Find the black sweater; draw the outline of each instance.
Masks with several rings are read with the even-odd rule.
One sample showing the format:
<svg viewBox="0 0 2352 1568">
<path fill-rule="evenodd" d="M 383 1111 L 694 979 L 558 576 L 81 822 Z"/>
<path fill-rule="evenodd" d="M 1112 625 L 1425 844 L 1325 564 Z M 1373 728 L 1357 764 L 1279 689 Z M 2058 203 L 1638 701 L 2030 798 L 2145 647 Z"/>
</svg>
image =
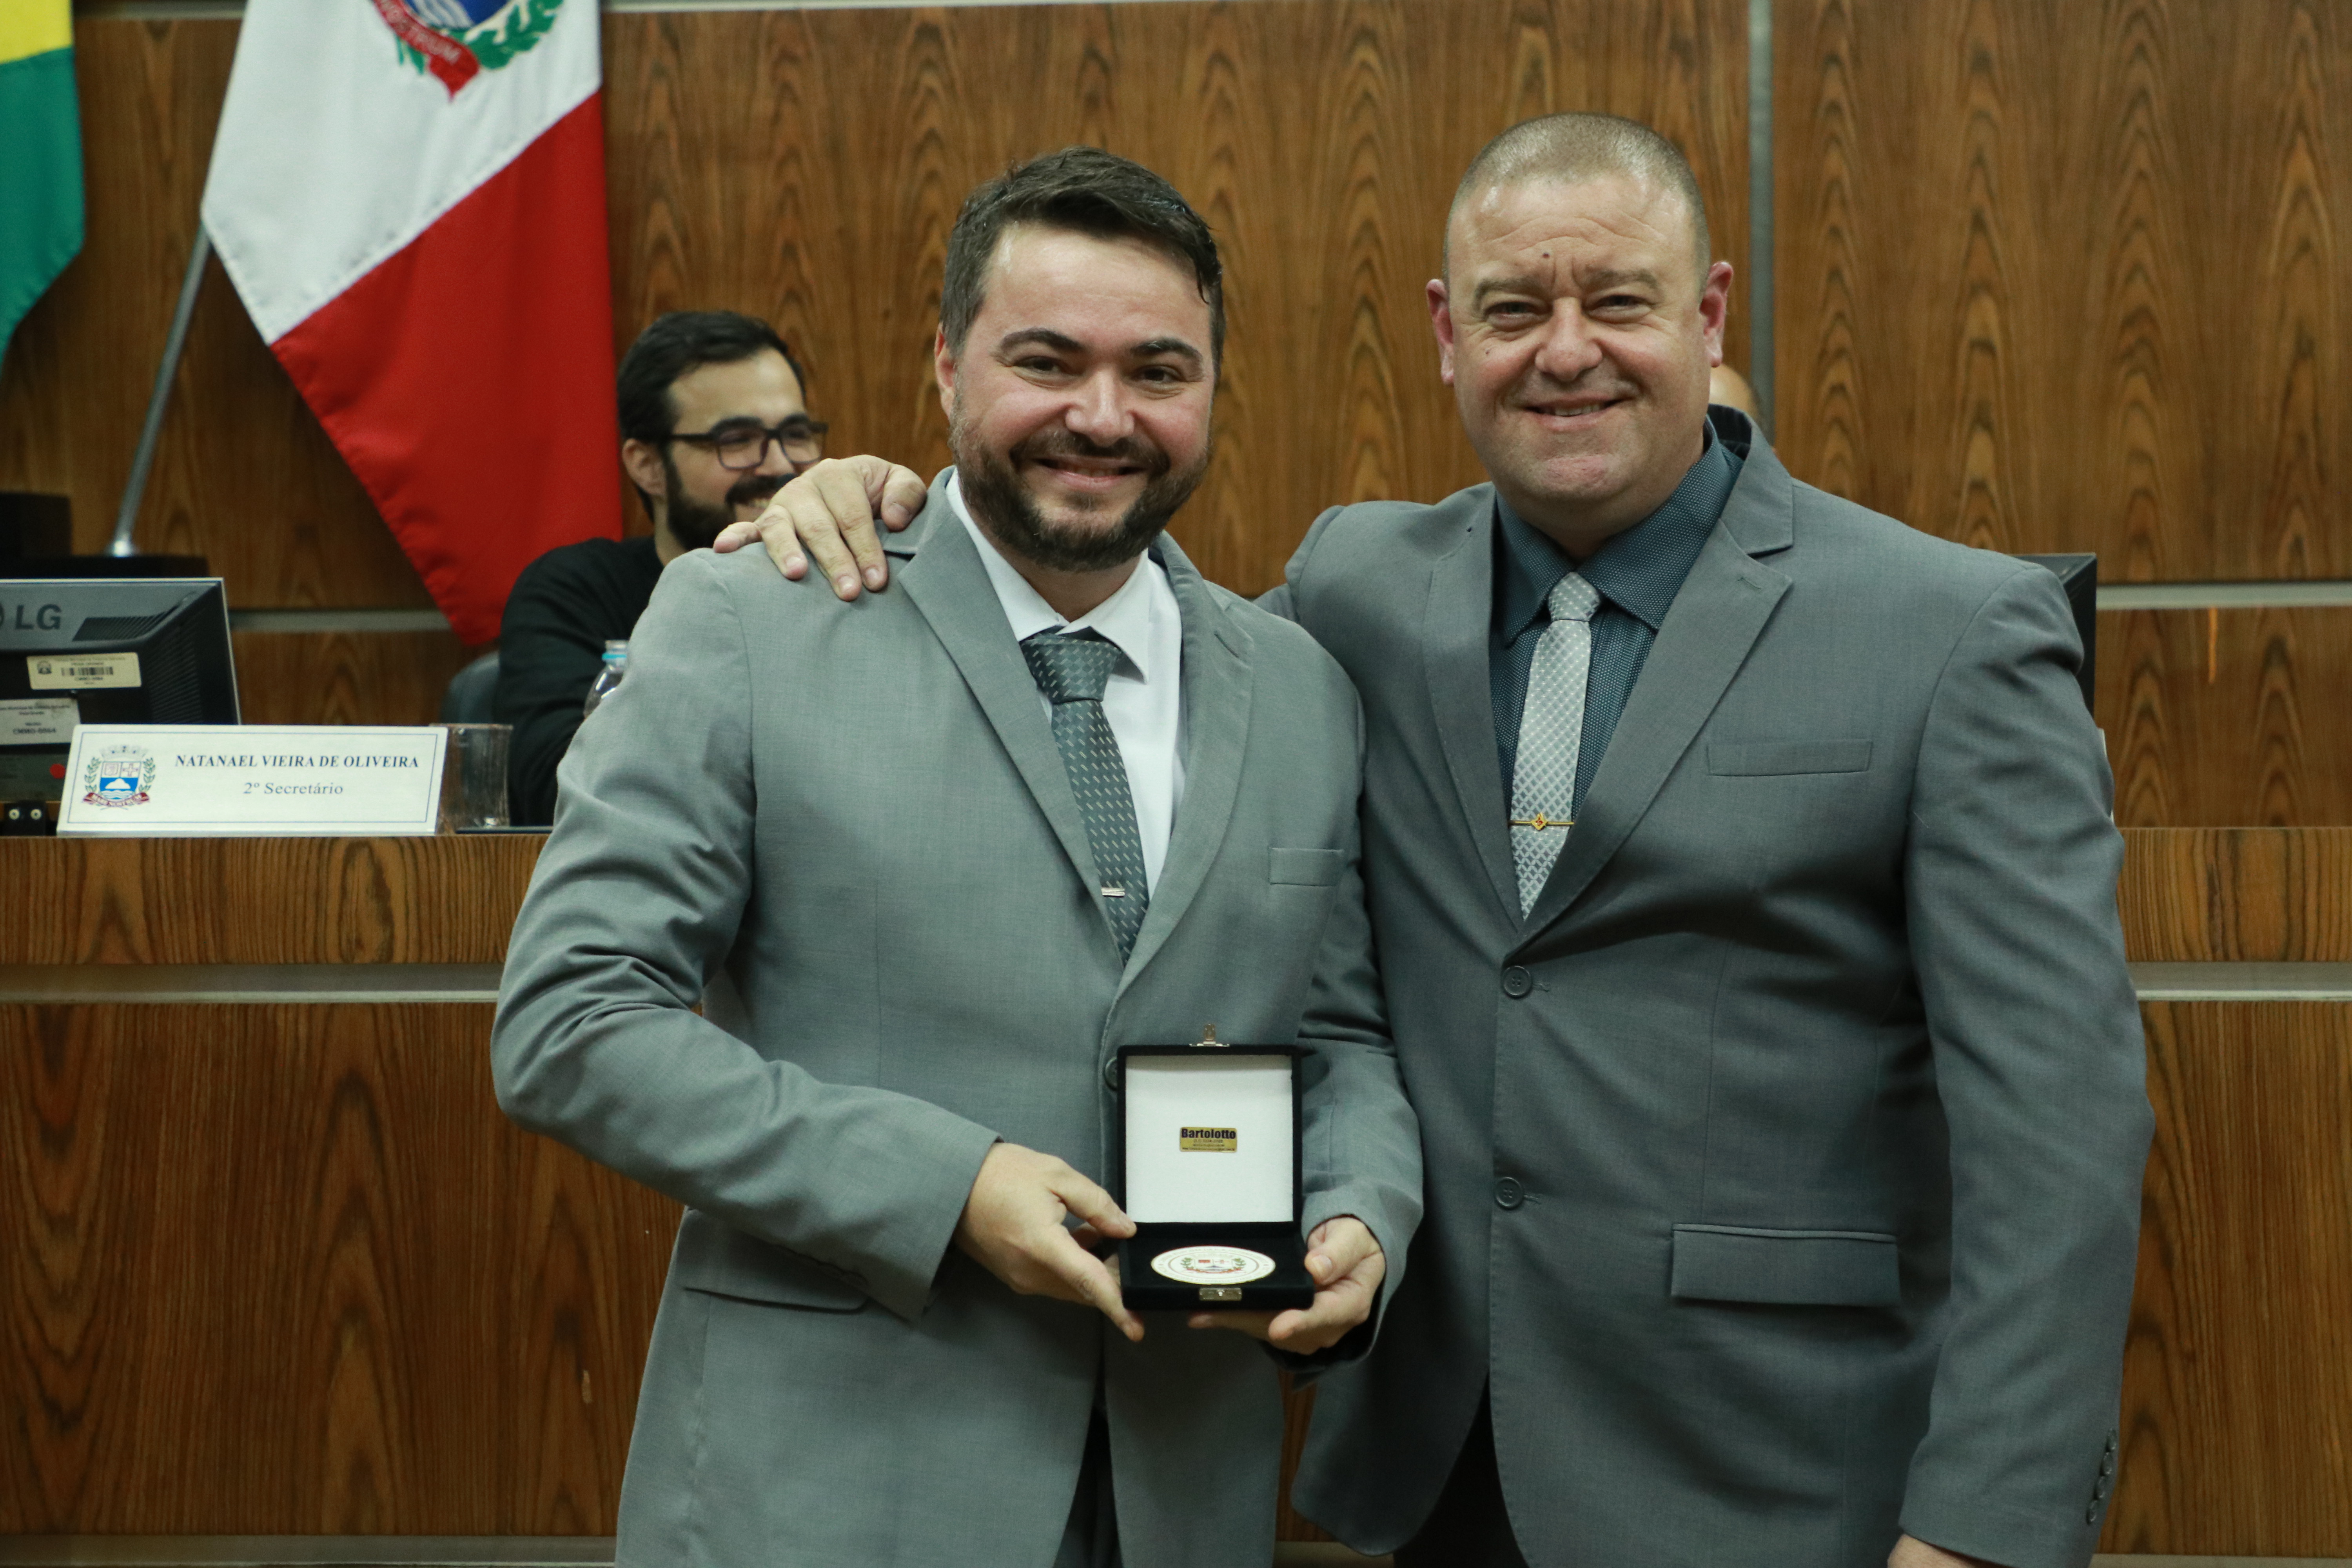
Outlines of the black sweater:
<svg viewBox="0 0 2352 1568">
<path fill-rule="evenodd" d="M 493 701 L 494 720 L 512 726 L 509 768 L 511 820 L 520 826 L 551 824 L 557 793 L 556 770 L 583 719 L 585 697 L 600 668 L 605 640 L 629 638 L 659 578 L 661 566 L 652 536 L 617 541 L 593 539 L 552 550 L 530 564 L 520 575 L 505 606 L 499 641 L 499 678 Z"/>
</svg>

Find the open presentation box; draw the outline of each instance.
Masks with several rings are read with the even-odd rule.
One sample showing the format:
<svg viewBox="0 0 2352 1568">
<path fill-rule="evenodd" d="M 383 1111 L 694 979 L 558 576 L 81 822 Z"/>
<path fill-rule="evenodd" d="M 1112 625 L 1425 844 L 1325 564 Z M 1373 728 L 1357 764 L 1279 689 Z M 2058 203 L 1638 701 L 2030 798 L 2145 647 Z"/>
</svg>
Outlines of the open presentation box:
<svg viewBox="0 0 2352 1568">
<path fill-rule="evenodd" d="M 1117 1249 L 1124 1300 L 1134 1310 L 1276 1310 L 1310 1306 L 1316 1287 L 1303 1262 L 1299 1063 L 1302 1047 L 1227 1045 L 1215 1040 L 1213 1027 L 1196 1045 L 1129 1046 L 1118 1050 L 1118 1137 L 1113 1162 L 1113 1195 L 1138 1227 Z"/>
</svg>

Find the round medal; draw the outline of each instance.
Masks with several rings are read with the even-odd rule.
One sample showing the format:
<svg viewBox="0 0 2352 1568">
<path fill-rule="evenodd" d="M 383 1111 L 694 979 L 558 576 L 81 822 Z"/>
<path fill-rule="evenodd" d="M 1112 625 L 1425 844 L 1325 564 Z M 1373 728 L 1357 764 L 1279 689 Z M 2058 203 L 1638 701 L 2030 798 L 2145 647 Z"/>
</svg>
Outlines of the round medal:
<svg viewBox="0 0 2352 1568">
<path fill-rule="evenodd" d="M 1240 1285 L 1265 1278 L 1275 1270 L 1275 1261 L 1263 1254 L 1234 1247 L 1196 1246 L 1169 1250 L 1153 1258 L 1152 1268 L 1163 1277 L 1184 1283 L 1216 1286 Z"/>
</svg>

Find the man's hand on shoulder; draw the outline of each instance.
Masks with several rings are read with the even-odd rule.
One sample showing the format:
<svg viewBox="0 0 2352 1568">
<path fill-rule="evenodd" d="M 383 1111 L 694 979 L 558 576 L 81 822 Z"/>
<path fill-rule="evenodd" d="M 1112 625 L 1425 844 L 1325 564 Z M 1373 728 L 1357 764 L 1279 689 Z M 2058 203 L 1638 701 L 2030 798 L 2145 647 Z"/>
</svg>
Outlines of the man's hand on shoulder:
<svg viewBox="0 0 2352 1568">
<path fill-rule="evenodd" d="M 1343 1215 L 1323 1224 L 1312 1234 L 1306 1266 L 1319 1286 L 1310 1308 L 1279 1312 L 1202 1312 L 1188 1320 L 1191 1328 L 1220 1328 L 1247 1333 L 1286 1352 L 1308 1355 L 1330 1347 L 1370 1317 L 1385 1275 L 1385 1257 L 1375 1237 L 1360 1219 Z"/>
<path fill-rule="evenodd" d="M 773 496 L 760 519 L 730 524 L 715 540 L 713 549 L 723 554 L 759 541 L 786 578 L 797 581 L 806 574 L 811 556 L 844 601 L 856 599 L 863 587 L 879 591 L 887 585 L 888 574 L 875 525 L 877 521 L 893 532 L 904 530 L 924 505 L 928 486 L 909 469 L 869 455 L 819 461 L 790 480 Z"/>
<path fill-rule="evenodd" d="M 1132 1342 L 1143 1337 L 1143 1325 L 1123 1305 L 1118 1284 L 1110 1268 L 1087 1247 L 1097 1237 L 1128 1237 L 1136 1228 L 1108 1193 L 1057 1157 L 1018 1145 L 999 1142 L 984 1158 L 953 1236 L 954 1244 L 1018 1293 L 1041 1295 L 1097 1308 Z M 1075 1232 L 1064 1222 L 1068 1215 L 1083 1222 Z"/>
<path fill-rule="evenodd" d="M 1985 1560 L 1956 1554 L 1906 1534 L 1901 1537 L 1888 1559 L 1888 1568 L 2001 1568 Z"/>
</svg>

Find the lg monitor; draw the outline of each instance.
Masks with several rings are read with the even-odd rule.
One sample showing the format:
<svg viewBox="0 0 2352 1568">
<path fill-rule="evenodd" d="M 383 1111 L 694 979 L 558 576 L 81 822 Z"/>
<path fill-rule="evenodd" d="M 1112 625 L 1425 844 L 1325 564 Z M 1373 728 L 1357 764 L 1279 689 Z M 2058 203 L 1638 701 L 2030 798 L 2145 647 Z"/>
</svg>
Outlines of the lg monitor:
<svg viewBox="0 0 2352 1568">
<path fill-rule="evenodd" d="M 221 579 L 79 580 L 0 578 L 0 801 L 58 800 L 72 728 L 79 723 L 236 724 L 240 719 L 226 601 Z"/>
</svg>

